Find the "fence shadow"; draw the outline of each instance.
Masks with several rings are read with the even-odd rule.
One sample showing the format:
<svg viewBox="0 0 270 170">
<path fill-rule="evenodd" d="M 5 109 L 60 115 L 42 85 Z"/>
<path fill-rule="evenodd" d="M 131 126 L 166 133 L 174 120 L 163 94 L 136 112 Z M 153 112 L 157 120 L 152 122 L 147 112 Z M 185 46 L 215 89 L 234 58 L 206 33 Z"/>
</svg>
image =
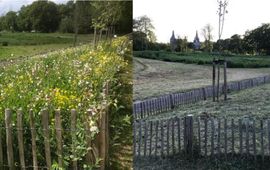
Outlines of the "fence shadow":
<svg viewBox="0 0 270 170">
<path fill-rule="evenodd" d="M 184 170 L 188 170 L 192 169 L 197 170 L 217 170 L 215 169 L 224 170 L 244 170 L 251 169 L 249 170 L 258 169 L 270 169 L 270 157 L 268 156 L 263 157 L 259 155 L 255 157 L 252 155 L 248 155 L 232 154 L 227 154 L 208 156 L 195 155 L 191 158 L 187 158 L 183 152 L 178 154 L 169 156 L 160 156 L 134 157 L 134 170 L 161 170 L 165 169 L 168 170 L 170 169 L 175 170 L 179 169 Z"/>
</svg>

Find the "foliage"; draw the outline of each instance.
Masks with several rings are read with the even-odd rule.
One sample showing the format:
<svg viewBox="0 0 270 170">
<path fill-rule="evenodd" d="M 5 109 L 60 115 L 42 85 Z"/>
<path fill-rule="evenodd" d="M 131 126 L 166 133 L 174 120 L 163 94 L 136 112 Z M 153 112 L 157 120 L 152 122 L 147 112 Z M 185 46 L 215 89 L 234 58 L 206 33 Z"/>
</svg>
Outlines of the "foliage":
<svg viewBox="0 0 270 170">
<path fill-rule="evenodd" d="M 132 70 L 132 44 L 130 40 L 127 39 L 121 43 L 121 48 L 126 49 L 126 52 L 122 55 L 124 59 L 128 64 L 124 67 L 116 74 L 117 80 L 113 85 L 112 83 L 113 89 L 112 98 L 116 99 L 115 101 L 117 105 L 110 108 L 110 144 L 111 148 L 110 157 L 111 157 L 110 161 L 112 165 L 111 169 L 129 169 L 132 165 L 132 155 L 129 154 L 132 150 L 132 113 L 132 89 L 133 85 Z M 122 155 L 116 155 L 124 151 Z M 122 157 L 127 161 L 123 161 Z M 131 148 L 128 150 L 125 148 Z"/>
<path fill-rule="evenodd" d="M 245 44 L 249 50 L 255 50 L 260 53 L 265 53 L 269 55 L 270 53 L 270 24 L 262 24 L 261 26 L 251 31 L 246 32 L 244 39 Z"/>
<path fill-rule="evenodd" d="M 20 32 L 25 31 L 29 32 L 34 30 L 37 32 L 57 32 L 55 31 L 74 33 L 74 26 L 78 27 L 78 33 L 91 33 L 93 30 L 93 23 L 105 24 L 107 26 L 112 25 L 116 25 L 116 30 L 118 34 L 130 33 L 132 30 L 132 2 L 130 1 L 121 2 L 96 1 L 76 1 L 76 3 L 69 1 L 65 4 L 56 4 L 50 1 L 34 1 L 32 4 L 24 6 L 17 12 L 10 11 L 6 14 L 0 18 L 0 30 L 14 31 L 18 31 Z M 77 5 L 77 11 L 75 6 Z"/>
<path fill-rule="evenodd" d="M 8 30 L 13 31 L 18 30 L 18 27 L 16 21 L 17 21 L 17 17 L 16 12 L 11 11 L 9 12 L 4 16 L 6 17 L 2 17 L 1 20 L 3 20 L 0 27 L 2 27 L 3 30 Z"/>
<path fill-rule="evenodd" d="M 87 109 L 91 108 L 94 116 L 90 120 L 82 119 L 77 124 L 78 131 L 76 133 L 77 137 L 76 148 L 77 158 L 70 154 L 71 146 L 67 145 L 64 146 L 64 158 L 67 165 L 69 160 L 77 159 L 81 161 L 87 150 L 85 137 L 86 137 L 83 127 L 85 120 L 89 123 L 92 128 L 93 137 L 99 131 L 96 127 L 96 120 L 105 107 L 104 103 L 112 104 L 117 107 L 116 99 L 112 96 L 105 96 L 104 91 L 104 85 L 108 82 L 114 85 L 118 81 L 118 77 L 115 76 L 122 68 L 128 65 L 122 56 L 131 50 L 126 47 L 125 43 L 129 42 L 125 36 L 115 40 L 110 44 L 99 45 L 95 51 L 87 45 L 75 48 L 71 48 L 42 55 L 27 61 L 9 66 L 1 67 L 0 82 L 0 107 L 2 114 L 5 108 L 10 108 L 15 110 L 21 107 L 25 113 L 28 109 L 33 109 L 35 117 L 39 119 L 40 110 L 45 107 L 52 111 L 58 108 L 62 110 L 61 114 L 65 128 L 69 128 L 69 110 L 73 108 L 79 111 L 79 117 L 84 118 Z M 24 121 L 26 127 L 29 123 L 27 114 Z M 111 87 L 112 92 L 114 95 L 114 86 Z M 40 124 L 36 123 L 37 128 L 40 128 Z M 122 88 L 119 83 L 117 88 Z M 67 143 L 70 142 L 66 136 Z M 3 121 L 3 114 L 0 118 Z M 54 143 L 52 148 L 56 147 Z M 40 150 L 40 155 L 42 155 Z"/>
<path fill-rule="evenodd" d="M 153 59 L 161 60 L 165 61 L 176 62 L 188 63 L 186 64 L 192 63 L 200 65 L 210 65 L 212 64 L 213 56 L 215 56 L 218 54 L 212 53 L 173 53 L 161 51 L 134 51 L 134 56 L 139 57 Z M 223 54 L 221 54 L 227 57 L 227 67 L 230 68 L 252 68 L 269 67 L 270 65 L 270 57 L 268 56 L 257 56 L 239 55 L 225 54 L 227 53 Z"/>
<path fill-rule="evenodd" d="M 32 24 L 32 29 L 42 32 L 53 32 L 57 30 L 59 22 L 59 16 L 57 8 L 57 6 L 55 3 L 48 1 L 36 1 L 31 4 L 30 12 L 29 13 Z"/>
<path fill-rule="evenodd" d="M 202 30 L 202 35 L 203 35 L 205 40 L 204 43 L 205 51 L 212 52 L 213 45 L 211 41 L 212 41 L 213 37 L 212 33 L 213 27 L 209 24 L 208 24 L 204 26 Z"/>
<path fill-rule="evenodd" d="M 62 19 L 59 26 L 59 31 L 63 33 L 73 33 L 74 30 L 73 19 L 69 17 L 66 17 Z"/>
<path fill-rule="evenodd" d="M 133 20 L 133 30 L 136 31 L 141 32 L 145 34 L 149 42 L 154 42 L 156 41 L 156 37 L 153 30 L 155 29 L 155 28 L 152 23 L 152 20 L 148 17 L 145 15 L 140 17 L 139 17 Z"/>
</svg>

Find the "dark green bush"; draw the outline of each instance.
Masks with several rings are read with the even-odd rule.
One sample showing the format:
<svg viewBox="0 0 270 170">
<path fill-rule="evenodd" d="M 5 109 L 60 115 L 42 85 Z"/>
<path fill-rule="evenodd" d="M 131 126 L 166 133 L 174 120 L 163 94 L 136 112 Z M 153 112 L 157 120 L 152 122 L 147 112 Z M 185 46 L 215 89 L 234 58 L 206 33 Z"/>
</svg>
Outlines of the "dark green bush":
<svg viewBox="0 0 270 170">
<path fill-rule="evenodd" d="M 8 42 L 2 42 L 2 46 L 8 46 Z"/>
<path fill-rule="evenodd" d="M 228 55 L 223 54 L 222 53 L 220 57 L 217 53 L 211 53 L 211 54 L 203 52 L 199 53 L 191 52 L 193 53 L 168 52 L 162 51 L 134 51 L 134 55 L 135 57 L 139 57 L 151 59 L 155 59 L 165 61 L 176 62 L 187 63 L 191 63 L 201 65 L 212 65 L 213 58 L 219 58 L 223 59 L 223 57 L 226 57 L 227 63 L 227 67 L 230 68 L 253 68 L 270 67 L 270 56 L 250 56 L 244 55 L 226 54 Z"/>
</svg>

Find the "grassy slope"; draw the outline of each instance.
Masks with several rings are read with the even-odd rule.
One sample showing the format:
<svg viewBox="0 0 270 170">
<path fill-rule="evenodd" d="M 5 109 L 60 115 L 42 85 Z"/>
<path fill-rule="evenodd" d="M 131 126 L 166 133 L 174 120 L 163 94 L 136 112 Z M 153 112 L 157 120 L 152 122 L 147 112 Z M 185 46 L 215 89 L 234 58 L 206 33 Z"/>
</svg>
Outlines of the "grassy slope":
<svg viewBox="0 0 270 170">
<path fill-rule="evenodd" d="M 72 34 L 49 33 L 1 33 L 0 38 L 0 60 L 2 60 L 21 57 L 24 56 L 30 56 L 58 49 L 65 48 L 72 46 L 73 44 L 74 35 Z M 92 38 L 92 35 L 79 35 L 78 38 L 78 42 L 80 43 L 84 43 L 91 42 Z M 9 46 L 2 46 L 2 42 L 7 42 Z"/>
<path fill-rule="evenodd" d="M 246 116 L 251 116 L 255 118 L 259 118 L 268 117 L 270 114 L 270 84 L 260 86 L 238 92 L 231 93 L 228 95 L 229 99 L 228 101 L 212 102 L 211 98 L 205 101 L 201 101 L 190 105 L 184 106 L 180 106 L 179 109 L 175 109 L 174 111 L 161 114 L 157 116 L 148 119 L 156 119 L 167 118 L 175 116 L 183 116 L 188 114 L 192 114 L 196 116 L 206 113 L 211 116 L 218 116 L 222 117 L 223 116 L 227 117 L 240 118 Z"/>
<path fill-rule="evenodd" d="M 212 71 L 212 66 L 204 66 L 192 64 L 188 64 L 169 62 L 139 58 L 134 57 L 134 68 L 133 66 L 134 76 L 134 85 L 133 98 L 136 100 L 168 93 L 180 91 L 183 91 L 208 85 L 211 85 Z M 270 73 L 270 68 L 257 68 L 259 69 L 252 68 L 248 69 L 232 68 L 228 68 L 228 81 L 233 81 L 266 75 Z M 221 75 L 221 83 L 223 77 Z M 223 73 L 221 70 L 221 74 Z"/>
<path fill-rule="evenodd" d="M 187 63 L 192 63 L 202 65 L 211 65 L 212 63 L 213 57 L 217 57 L 217 55 L 215 54 L 201 53 L 173 53 L 169 52 L 149 51 L 135 51 L 134 54 L 135 57 L 139 57 L 151 59 L 156 59 L 166 61 L 176 62 Z M 237 55 L 226 55 L 227 65 L 230 68 L 253 68 L 266 67 L 270 67 L 270 57 L 268 56 L 257 56 Z"/>
</svg>

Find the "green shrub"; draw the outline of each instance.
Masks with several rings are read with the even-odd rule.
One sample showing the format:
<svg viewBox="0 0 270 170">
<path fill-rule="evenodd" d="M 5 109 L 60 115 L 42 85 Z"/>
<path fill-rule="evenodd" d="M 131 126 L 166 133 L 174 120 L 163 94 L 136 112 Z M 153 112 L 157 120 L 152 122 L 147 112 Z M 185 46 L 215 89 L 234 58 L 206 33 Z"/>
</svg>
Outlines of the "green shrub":
<svg viewBox="0 0 270 170">
<path fill-rule="evenodd" d="M 139 57 L 151 59 L 156 59 L 164 61 L 177 62 L 188 63 L 192 63 L 200 65 L 211 65 L 214 57 L 217 58 L 221 58 L 226 57 L 227 63 L 227 67 L 230 68 L 254 68 L 269 67 L 270 65 L 270 57 L 268 56 L 256 56 L 238 55 L 227 53 L 229 54 L 221 54 L 221 56 L 218 55 L 218 53 L 207 53 L 203 52 L 197 53 L 193 52 L 189 53 L 172 52 L 150 51 L 134 51 L 134 55 L 135 57 Z"/>
<path fill-rule="evenodd" d="M 8 46 L 8 42 L 2 42 L 2 46 Z"/>
</svg>

